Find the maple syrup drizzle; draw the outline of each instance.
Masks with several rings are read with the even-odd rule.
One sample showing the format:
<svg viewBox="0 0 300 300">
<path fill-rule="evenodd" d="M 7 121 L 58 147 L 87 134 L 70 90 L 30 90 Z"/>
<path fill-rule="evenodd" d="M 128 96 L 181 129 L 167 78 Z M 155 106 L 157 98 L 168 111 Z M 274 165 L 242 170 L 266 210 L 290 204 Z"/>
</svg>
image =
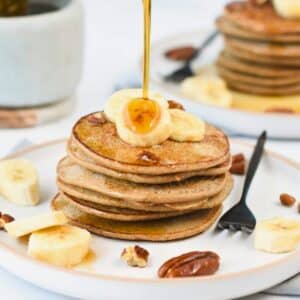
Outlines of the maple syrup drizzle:
<svg viewBox="0 0 300 300">
<path fill-rule="evenodd" d="M 151 26 L 151 0 L 143 0 L 144 16 L 144 47 L 143 68 L 143 98 L 145 99 L 149 99 L 148 95 L 149 93 L 149 82 L 150 62 L 150 46 Z"/>
</svg>

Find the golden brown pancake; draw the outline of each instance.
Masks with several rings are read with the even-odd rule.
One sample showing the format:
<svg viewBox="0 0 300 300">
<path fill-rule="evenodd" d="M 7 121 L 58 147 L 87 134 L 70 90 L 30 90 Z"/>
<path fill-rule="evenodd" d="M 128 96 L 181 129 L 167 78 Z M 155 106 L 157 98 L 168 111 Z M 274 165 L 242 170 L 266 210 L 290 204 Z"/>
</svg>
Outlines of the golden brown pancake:
<svg viewBox="0 0 300 300">
<path fill-rule="evenodd" d="M 259 56 L 252 53 L 251 51 L 236 49 L 228 44 L 227 44 L 225 48 L 225 51 L 230 55 L 250 62 L 255 64 L 257 63 L 261 63 L 266 65 L 277 66 L 300 67 L 300 58 L 289 58 L 281 57 L 280 59 L 272 57 L 264 56 Z"/>
<path fill-rule="evenodd" d="M 82 187 L 91 190 L 96 191 L 111 197 L 123 199 L 130 201 L 153 203 L 167 203 L 191 201 L 213 196 L 220 192 L 224 187 L 226 183 L 226 174 L 221 175 L 214 177 L 194 177 L 181 182 L 172 183 L 160 185 L 147 185 L 118 180 L 98 173 L 94 173 L 76 164 L 67 157 L 58 163 L 57 172 L 58 179 L 65 183 Z"/>
<path fill-rule="evenodd" d="M 290 34 L 296 34 L 300 33 L 300 20 L 293 20 L 280 17 L 275 11 L 270 1 L 263 5 L 256 5 L 249 2 L 251 1 L 234 1 L 225 6 L 225 14 L 226 18 L 236 25 L 250 31 L 261 33 L 267 35 Z"/>
<path fill-rule="evenodd" d="M 270 57 L 279 59 L 283 57 L 284 58 L 291 58 L 300 59 L 300 45 L 275 44 L 259 42 L 252 42 L 250 41 L 232 38 L 225 38 L 225 46 L 236 49 L 237 51 L 241 51 L 250 53 L 256 56 Z"/>
<path fill-rule="evenodd" d="M 102 205 L 108 207 L 114 207 L 133 210 L 137 211 L 158 212 L 170 212 L 179 211 L 194 210 L 211 208 L 220 205 L 227 197 L 232 190 L 233 182 L 232 176 L 228 175 L 224 189 L 219 193 L 214 196 L 193 201 L 178 203 L 155 204 L 147 203 L 142 203 L 131 201 L 127 201 L 123 199 L 113 198 L 94 191 L 63 183 L 64 182 L 58 181 L 57 183 L 59 190 L 63 193 L 88 202 Z"/>
<path fill-rule="evenodd" d="M 256 86 L 271 88 L 275 87 L 284 89 L 286 86 L 293 85 L 300 85 L 300 77 L 285 77 L 269 78 L 263 77 L 258 74 L 257 75 L 257 76 L 247 74 L 235 71 L 233 71 L 225 67 L 219 65 L 217 66 L 218 74 L 227 82 L 233 82 L 238 83 L 249 84 L 249 86 L 255 85 Z"/>
<path fill-rule="evenodd" d="M 209 227 L 213 225 L 216 220 L 222 212 L 222 206 L 216 207 L 212 209 L 202 210 L 184 215 L 166 219 L 138 222 L 124 222 L 104 219 L 90 214 L 84 213 L 68 202 L 64 200 L 61 196 L 57 195 L 52 202 L 52 209 L 62 211 L 66 216 L 71 224 L 84 228 L 95 234 L 107 237 L 129 240 L 162 241 L 168 241 L 182 239 L 190 237 L 206 231 Z"/>
<path fill-rule="evenodd" d="M 79 149 L 72 141 L 69 141 L 67 149 L 68 154 L 71 159 L 77 164 L 94 172 L 103 174 L 117 179 L 130 181 L 135 183 L 156 184 L 161 184 L 173 182 L 180 181 L 187 179 L 191 177 L 200 176 L 213 176 L 220 175 L 226 173 L 230 169 L 231 163 L 231 159 L 228 160 L 220 165 L 207 169 L 196 171 L 178 173 L 159 175 L 149 175 L 128 173 L 120 172 L 103 166 L 96 162 L 93 158 L 86 156 L 84 152 Z"/>
<path fill-rule="evenodd" d="M 150 147 L 135 147 L 128 144 L 121 140 L 117 134 L 115 124 L 108 121 L 101 124 L 96 125 L 88 121 L 89 116 L 85 116 L 76 123 L 73 129 L 72 142 L 87 156 L 91 158 L 101 165 L 118 171 L 139 174 L 155 175 L 170 174 L 181 172 L 188 172 L 198 170 L 207 169 L 221 164 L 228 160 L 229 156 L 229 144 L 228 139 L 223 132 L 209 125 L 206 126 L 206 132 L 203 140 L 199 142 L 176 142 L 169 139 L 161 144 Z"/>
<path fill-rule="evenodd" d="M 230 55 L 224 51 L 218 56 L 217 64 L 229 70 L 261 77 L 274 78 L 292 77 L 296 78 L 300 78 L 300 70 L 295 68 L 283 67 L 279 67 L 246 61 Z"/>
<path fill-rule="evenodd" d="M 99 204 L 78 199 L 66 194 L 61 193 L 60 196 L 66 201 L 73 205 L 81 211 L 88 214 L 100 217 L 105 219 L 122 221 L 126 222 L 139 221 L 151 220 L 162 219 L 175 216 L 181 215 L 187 213 L 188 211 L 159 212 L 149 212 L 137 211 L 128 209 L 106 206 Z"/>
<path fill-rule="evenodd" d="M 255 41 L 271 42 L 288 43 L 300 43 L 300 33 L 292 34 L 287 34 L 269 35 L 259 32 L 255 32 L 250 29 L 237 26 L 233 23 L 226 17 L 222 16 L 217 19 L 216 23 L 218 30 L 226 36 Z"/>
<path fill-rule="evenodd" d="M 300 86 L 299 84 L 295 85 L 291 85 L 283 87 L 269 87 L 254 85 L 247 84 L 239 82 L 227 81 L 227 83 L 228 87 L 235 91 L 238 91 L 250 94 L 260 95 L 275 96 L 284 96 L 298 94 L 300 93 Z"/>
</svg>

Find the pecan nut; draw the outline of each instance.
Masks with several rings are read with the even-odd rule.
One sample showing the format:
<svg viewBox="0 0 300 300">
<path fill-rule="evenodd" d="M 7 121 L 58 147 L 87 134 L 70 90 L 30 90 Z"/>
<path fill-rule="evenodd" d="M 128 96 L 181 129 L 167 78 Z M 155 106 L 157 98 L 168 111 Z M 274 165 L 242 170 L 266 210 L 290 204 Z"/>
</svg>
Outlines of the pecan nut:
<svg viewBox="0 0 300 300">
<path fill-rule="evenodd" d="M 101 125 L 107 122 L 107 118 L 106 120 L 104 113 L 101 112 L 99 113 L 92 114 L 87 117 L 88 122 L 94 125 Z"/>
<path fill-rule="evenodd" d="M 196 48 L 191 46 L 184 46 L 186 47 L 181 47 L 175 48 L 168 50 L 165 54 L 165 56 L 169 59 L 177 61 L 183 61 L 188 60 L 194 56 L 196 52 Z"/>
<path fill-rule="evenodd" d="M 209 251 L 194 251 L 179 256 L 171 259 L 167 261 L 160 267 L 158 272 L 158 276 L 162 278 L 186 277 L 197 276 L 202 276 L 211 275 L 215 273 L 219 269 L 220 261 L 220 257 L 216 253 Z"/>
<path fill-rule="evenodd" d="M 5 225 L 6 224 L 14 221 L 15 219 L 11 216 L 7 214 L 2 214 L 0 211 L 0 230 L 3 230 Z"/>
<path fill-rule="evenodd" d="M 184 111 L 185 110 L 182 104 L 181 104 L 177 102 L 172 100 L 168 100 L 168 108 L 171 109 L 179 109 Z"/>
<path fill-rule="evenodd" d="M 294 205 L 296 201 L 296 198 L 291 195 L 287 194 L 288 193 L 284 193 L 280 195 L 280 201 L 283 206 L 285 206 L 290 207 Z"/>
<path fill-rule="evenodd" d="M 126 261 L 129 266 L 138 267 L 146 267 L 148 263 L 149 253 L 146 249 L 143 248 L 136 245 L 137 246 L 131 246 L 124 249 L 121 255 L 121 258 L 125 261 Z"/>
<path fill-rule="evenodd" d="M 235 175 L 244 175 L 246 171 L 246 160 L 244 154 L 240 153 L 237 154 L 232 156 L 232 165 L 230 169 L 230 172 Z"/>
</svg>

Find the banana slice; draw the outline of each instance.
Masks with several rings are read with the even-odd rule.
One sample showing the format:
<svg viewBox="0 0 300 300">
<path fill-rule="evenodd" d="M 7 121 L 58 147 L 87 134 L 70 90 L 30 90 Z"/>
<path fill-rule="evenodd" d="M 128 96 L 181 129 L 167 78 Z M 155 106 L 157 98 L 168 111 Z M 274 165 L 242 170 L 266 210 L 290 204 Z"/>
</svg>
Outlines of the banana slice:
<svg viewBox="0 0 300 300">
<path fill-rule="evenodd" d="M 300 223 L 299 221 L 282 218 L 277 217 L 269 220 L 263 221 L 258 224 L 257 225 L 255 230 L 254 245 L 257 250 L 273 253 L 283 253 L 292 251 L 296 248 L 300 241 Z"/>
<path fill-rule="evenodd" d="M 37 172 L 32 163 L 26 160 L 22 159 L 13 159 L 9 160 L 5 160 L 0 162 L 0 194 L 8 200 L 17 204 L 26 205 L 36 205 L 40 200 L 39 186 L 38 181 L 38 177 Z"/>
<path fill-rule="evenodd" d="M 275 8 L 275 9 L 279 15 L 285 18 L 289 18 L 294 19 L 300 18 L 300 4 L 299 0 L 273 0 L 273 4 Z"/>
<path fill-rule="evenodd" d="M 87 230 L 72 226 L 66 225 L 64 226 L 58 226 L 41 230 L 33 233 L 29 239 L 28 253 L 31 257 L 62 267 L 71 267 L 80 263 L 87 254 L 89 250 L 91 235 Z"/>
<path fill-rule="evenodd" d="M 121 139 L 134 146 L 140 146 L 145 147 L 159 144 L 166 140 L 170 137 L 172 128 L 170 115 L 167 101 L 159 99 L 144 100 L 146 99 L 133 99 L 127 102 L 122 111 L 116 118 L 116 123 L 117 131 Z"/>
<path fill-rule="evenodd" d="M 115 123 L 116 121 L 117 116 L 123 109 L 124 105 L 126 105 L 130 100 L 135 99 L 142 98 L 143 94 L 143 93 L 142 89 L 124 89 L 114 93 L 108 100 L 105 105 L 105 107 L 104 111 L 106 116 L 111 122 Z M 161 95 L 157 93 L 150 92 L 149 94 L 149 98 L 153 100 L 157 100 L 158 101 L 167 108 L 167 103 Z"/>
<path fill-rule="evenodd" d="M 181 142 L 188 142 L 186 141 L 195 142 L 200 141 L 204 138 L 205 132 L 205 122 L 193 115 L 182 110 L 178 109 L 170 109 L 169 111 L 171 116 L 172 126 L 172 133 L 170 139 Z"/>
<path fill-rule="evenodd" d="M 196 101 L 201 101 L 201 102 L 226 108 L 231 107 L 232 103 L 232 96 L 230 92 L 227 88 L 225 82 L 220 78 L 215 76 L 209 75 L 211 76 L 205 75 L 199 75 L 197 76 L 191 77 L 184 80 L 181 87 L 182 94 L 186 97 Z"/>
<path fill-rule="evenodd" d="M 63 225 L 67 223 L 67 219 L 62 212 L 52 212 L 44 214 L 18 220 L 8 223 L 4 225 L 5 229 L 8 233 L 10 235 L 17 238 L 24 236 L 36 231 L 47 228 L 59 225 Z"/>
</svg>

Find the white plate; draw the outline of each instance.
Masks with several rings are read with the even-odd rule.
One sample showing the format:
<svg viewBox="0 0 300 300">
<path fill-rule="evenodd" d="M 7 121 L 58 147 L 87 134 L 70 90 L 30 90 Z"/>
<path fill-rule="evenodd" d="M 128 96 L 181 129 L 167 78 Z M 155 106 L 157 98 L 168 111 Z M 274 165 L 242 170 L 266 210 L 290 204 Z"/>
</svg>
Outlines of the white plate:
<svg viewBox="0 0 300 300">
<path fill-rule="evenodd" d="M 185 299 L 194 300 L 202 298 L 206 300 L 215 299 L 231 299 L 260 291 L 275 285 L 299 272 L 300 266 L 300 251 L 281 255 L 272 255 L 256 251 L 253 247 L 253 236 L 248 236 L 241 233 L 231 233 L 227 231 L 216 233 L 213 229 L 199 236 L 181 241 L 162 243 L 150 243 L 142 242 L 138 244 L 148 249 L 151 254 L 150 266 L 144 269 L 130 268 L 119 259 L 123 247 L 136 243 L 108 239 L 94 236 L 92 243 L 92 248 L 97 255 L 96 261 L 92 265 L 81 266 L 79 270 L 58 268 L 33 260 L 26 255 L 26 245 L 11 238 L 4 232 L 0 232 L 0 265 L 16 275 L 32 283 L 44 288 L 73 297 L 88 299 L 108 299 L 115 300 L 124 299 L 125 294 L 132 300 L 140 300 L 167 299 L 180 300 Z M 278 204 L 279 193 L 286 192 L 299 196 L 300 166 L 282 157 L 268 152 L 264 157 L 255 178 L 248 197 L 250 206 L 259 221 L 277 215 L 298 218 L 296 208 L 285 208 Z M 38 207 L 20 207 L 1 200 L 1 211 L 9 213 L 16 218 L 37 214 L 49 210 L 50 200 L 57 191 L 55 183 L 55 168 L 58 161 L 65 153 L 65 141 L 58 141 L 31 148 L 16 155 L 30 160 L 35 164 L 40 174 L 42 202 Z M 166 280 L 158 279 L 156 274 L 160 265 L 169 258 L 192 250 L 211 250 L 216 252 L 222 257 L 221 267 L 217 274 L 209 277 Z M 234 189 L 224 206 L 226 210 L 238 200 L 241 192 L 243 178 L 236 176 Z M 251 147 L 241 143 L 232 142 L 232 153 L 243 152 L 249 157 L 252 151 Z"/>
<path fill-rule="evenodd" d="M 278 138 L 300 139 L 300 116 L 277 114 L 267 114 L 250 112 L 234 109 L 228 109 L 189 100 L 184 98 L 180 92 L 180 84 L 168 83 L 163 80 L 163 76 L 180 67 L 181 63 L 171 61 L 165 58 L 164 53 L 171 48 L 186 45 L 200 46 L 201 42 L 211 31 L 203 30 L 187 33 L 182 33 L 165 39 L 153 44 L 151 55 L 151 82 L 154 88 L 162 92 L 171 99 L 174 99 L 184 103 L 188 110 L 196 113 L 211 122 L 217 125 L 230 130 L 234 134 L 241 134 L 258 136 L 263 129 L 267 129 L 269 137 Z M 222 46 L 222 39 L 220 37 L 208 47 L 194 64 L 195 68 L 212 63 L 216 58 Z"/>
</svg>

